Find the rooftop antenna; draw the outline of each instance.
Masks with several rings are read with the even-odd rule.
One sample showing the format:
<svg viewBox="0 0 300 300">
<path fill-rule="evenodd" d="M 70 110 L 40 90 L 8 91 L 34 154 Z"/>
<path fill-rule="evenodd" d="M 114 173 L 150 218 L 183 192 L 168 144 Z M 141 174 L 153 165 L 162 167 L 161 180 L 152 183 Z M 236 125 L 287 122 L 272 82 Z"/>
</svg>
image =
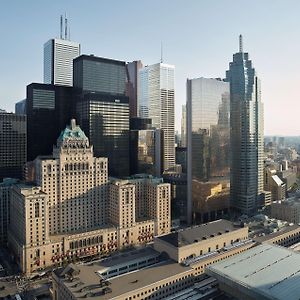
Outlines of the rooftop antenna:
<svg viewBox="0 0 300 300">
<path fill-rule="evenodd" d="M 67 31 L 68 33 L 68 22 L 66 12 L 65 14 L 65 38 L 66 40 L 68 36 Z"/>
<path fill-rule="evenodd" d="M 241 34 L 239 36 L 239 52 L 242 53 L 243 51 L 243 38 Z"/>
<path fill-rule="evenodd" d="M 160 62 L 163 63 L 163 44 L 161 41 L 161 57 Z"/>
<path fill-rule="evenodd" d="M 60 15 L 60 39 L 64 38 L 62 37 L 63 33 L 63 15 Z"/>
</svg>

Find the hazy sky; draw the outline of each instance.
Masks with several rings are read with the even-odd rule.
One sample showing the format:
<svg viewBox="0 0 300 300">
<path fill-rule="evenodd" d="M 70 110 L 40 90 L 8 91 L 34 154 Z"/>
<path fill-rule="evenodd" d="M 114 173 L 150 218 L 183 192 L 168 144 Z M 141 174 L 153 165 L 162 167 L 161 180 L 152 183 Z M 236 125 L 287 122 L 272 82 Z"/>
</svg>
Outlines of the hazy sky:
<svg viewBox="0 0 300 300">
<path fill-rule="evenodd" d="M 15 102 L 25 98 L 26 85 L 32 82 L 43 82 L 43 44 L 50 38 L 59 36 L 59 15 L 67 12 L 71 26 L 71 39 L 81 43 L 82 53 L 129 61 L 140 59 L 146 64 L 152 64 L 160 61 L 160 45 L 162 40 L 164 45 L 164 62 L 176 65 L 176 128 L 180 129 L 181 105 L 185 103 L 186 94 L 185 89 L 186 78 L 205 77 L 224 77 L 233 53 L 238 50 L 238 36 L 241 32 L 244 37 L 244 51 L 248 51 L 262 83 L 262 98 L 265 105 L 265 134 L 292 135 L 300 135 L 300 97 L 299 93 L 300 75 L 300 0 L 294 0 L 231 0 L 87 0 L 83 1 L 71 0 L 35 0 L 0 0 L 0 34 L 1 38 L 0 67 L 0 107 L 13 112 Z"/>
</svg>

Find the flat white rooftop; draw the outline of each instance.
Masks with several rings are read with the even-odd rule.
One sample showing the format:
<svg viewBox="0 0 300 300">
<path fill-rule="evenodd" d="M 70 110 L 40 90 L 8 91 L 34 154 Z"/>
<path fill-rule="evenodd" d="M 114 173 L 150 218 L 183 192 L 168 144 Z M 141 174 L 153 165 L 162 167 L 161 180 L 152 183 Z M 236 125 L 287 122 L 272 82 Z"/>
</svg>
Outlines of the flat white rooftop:
<svg viewBox="0 0 300 300">
<path fill-rule="evenodd" d="M 260 299 L 299 300 L 300 296 L 300 255 L 283 247 L 264 244 L 250 249 L 240 254 L 221 262 L 215 264 L 207 268 L 207 273 L 215 277 L 219 282 L 231 287 L 233 291 L 237 288 L 248 296 L 254 299 Z"/>
</svg>

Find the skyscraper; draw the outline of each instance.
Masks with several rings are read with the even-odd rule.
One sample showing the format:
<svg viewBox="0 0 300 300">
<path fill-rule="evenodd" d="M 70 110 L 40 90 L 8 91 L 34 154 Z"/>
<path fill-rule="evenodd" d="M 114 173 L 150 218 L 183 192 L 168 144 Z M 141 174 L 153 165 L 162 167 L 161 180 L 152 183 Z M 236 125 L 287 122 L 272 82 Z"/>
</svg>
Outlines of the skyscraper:
<svg viewBox="0 0 300 300">
<path fill-rule="evenodd" d="M 80 55 L 80 44 L 76 42 L 70 40 L 70 33 L 68 32 L 67 19 L 65 17 L 65 32 L 63 38 L 63 20 L 61 15 L 60 24 L 61 28 L 60 34 L 60 38 L 55 38 L 50 40 L 44 44 L 44 83 L 50 84 L 72 86 L 73 84 L 73 59 Z"/>
<path fill-rule="evenodd" d="M 142 62 L 140 60 L 136 61 L 130 62 L 126 64 L 127 77 L 126 88 L 126 94 L 129 98 L 130 116 L 130 118 L 137 117 L 138 114 L 137 109 L 138 85 L 138 73 L 139 71 L 143 66 Z"/>
<path fill-rule="evenodd" d="M 74 117 L 73 91 L 72 87 L 47 84 L 33 83 L 27 86 L 26 112 L 27 118 L 27 157 L 28 161 L 32 161 L 39 155 L 50 155 L 56 142 L 57 137 L 69 122 L 72 117 Z"/>
<path fill-rule="evenodd" d="M 7 243 L 7 239 L 8 227 L 10 220 L 10 204 L 11 190 L 14 184 L 16 184 L 20 181 L 18 179 L 4 178 L 3 182 L 0 183 L 0 244 L 4 245 Z"/>
<path fill-rule="evenodd" d="M 227 81 L 230 82 L 230 125 L 231 147 L 231 203 L 232 207 L 242 213 L 251 214 L 261 205 L 263 194 L 263 105 L 261 101 L 261 94 L 260 81 L 258 78 L 247 53 L 243 51 L 242 37 L 240 34 L 239 52 L 233 55 L 233 61 L 229 65 L 229 69 L 226 74 Z"/>
<path fill-rule="evenodd" d="M 125 96 L 126 82 L 126 69 L 125 62 L 103 58 L 92 56 L 82 55 L 74 60 L 74 86 L 78 92 L 76 95 L 76 112 L 78 121 L 90 140 L 94 147 L 94 152 L 96 157 L 108 157 L 109 161 L 109 176 L 129 176 L 129 101 L 127 96 Z"/>
<path fill-rule="evenodd" d="M 186 108 L 187 130 L 187 169 L 188 191 L 188 221 L 190 222 L 193 214 L 193 221 L 200 222 L 205 222 L 215 219 L 217 214 L 221 211 L 225 210 L 228 205 L 228 201 L 223 201 L 224 195 L 224 191 L 222 191 L 222 183 L 229 181 L 229 135 L 230 131 L 229 126 L 229 84 L 220 79 L 197 78 L 195 79 L 187 80 L 187 103 Z M 217 189 L 218 193 L 221 198 L 216 197 L 212 200 L 212 195 L 217 196 L 212 189 Z M 207 197 L 211 197 L 209 202 Z"/>
<path fill-rule="evenodd" d="M 27 151 L 26 150 L 26 115 L 18 115 L 4 112 L 0 112 L 0 183 L 5 177 L 18 178 L 22 178 L 23 167 L 26 162 Z"/>
<path fill-rule="evenodd" d="M 181 127 L 181 142 L 180 146 L 182 147 L 186 147 L 186 105 L 182 105 L 182 110 Z"/>
<path fill-rule="evenodd" d="M 161 164 L 162 158 L 162 149 L 163 145 L 162 134 L 162 130 L 153 128 L 151 124 L 151 119 L 131 118 L 130 121 L 130 172 L 132 175 L 137 174 L 149 174 L 155 176 L 160 176 L 162 173 L 162 168 Z"/>
<path fill-rule="evenodd" d="M 163 130 L 163 137 L 164 141 L 163 152 L 163 170 L 171 170 L 175 165 L 175 134 L 174 111 L 175 92 L 174 88 L 175 66 L 162 63 L 152 65 L 147 66 L 139 71 L 138 86 L 138 111 L 139 117 L 147 118 L 151 118 L 153 127 Z"/>
</svg>

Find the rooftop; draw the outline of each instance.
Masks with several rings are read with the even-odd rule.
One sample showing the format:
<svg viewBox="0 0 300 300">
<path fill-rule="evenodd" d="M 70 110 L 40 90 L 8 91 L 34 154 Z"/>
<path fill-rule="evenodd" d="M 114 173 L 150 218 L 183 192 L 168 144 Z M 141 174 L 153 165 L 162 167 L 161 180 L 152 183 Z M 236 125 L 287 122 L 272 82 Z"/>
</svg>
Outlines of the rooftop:
<svg viewBox="0 0 300 300">
<path fill-rule="evenodd" d="M 288 198 L 282 201 L 275 202 L 272 204 L 278 204 L 288 206 L 299 206 L 300 204 L 300 198 L 296 197 L 290 197 L 292 198 Z"/>
<path fill-rule="evenodd" d="M 202 241 L 211 238 L 215 236 L 221 235 L 241 228 L 241 225 L 236 225 L 231 222 L 226 220 L 221 219 L 216 221 L 205 224 L 184 229 L 185 230 L 180 230 L 176 232 L 161 236 L 157 237 L 157 238 L 162 240 L 176 247 L 184 246 Z"/>
<path fill-rule="evenodd" d="M 299 300 L 300 290 L 300 255 L 294 252 L 282 247 L 264 244 L 253 248 L 231 258 L 208 267 L 207 271 L 209 275 L 216 277 L 219 281 L 229 285 L 233 290 L 238 288 L 254 299 L 260 299 Z"/>
<path fill-rule="evenodd" d="M 67 279 L 63 279 L 66 288 L 71 291 L 76 298 L 90 298 L 89 293 L 93 293 L 93 299 L 105 300 L 120 296 L 124 294 L 147 286 L 176 275 L 187 273 L 193 270 L 189 267 L 185 267 L 171 260 L 170 260 L 157 264 L 150 267 L 119 276 L 111 279 L 109 279 L 108 288 L 111 289 L 111 293 L 103 294 L 102 291 L 105 287 L 103 287 L 99 284 L 100 278 L 93 270 L 92 268 L 86 265 L 80 265 L 76 266 L 75 275 L 75 280 L 71 281 Z M 58 271 L 55 271 L 58 276 L 63 273 L 58 274 Z"/>
<path fill-rule="evenodd" d="M 272 239 L 281 235 L 285 233 L 290 232 L 294 230 L 300 229 L 299 225 L 293 225 L 285 227 L 284 227 L 276 232 L 265 235 L 259 236 L 254 238 L 254 240 L 261 243 L 268 240 Z"/>
<path fill-rule="evenodd" d="M 75 119 L 72 119 L 69 126 L 66 127 L 61 133 L 58 139 L 58 143 L 63 143 L 70 140 L 76 140 L 76 141 L 80 140 L 86 142 L 88 142 L 88 139 L 83 131 L 76 123 Z"/>
<path fill-rule="evenodd" d="M 153 248 L 149 247 L 145 247 L 145 248 L 135 250 L 127 251 L 123 253 L 120 253 L 116 255 L 113 255 L 105 259 L 100 260 L 89 263 L 86 265 L 96 270 L 95 272 L 105 270 L 114 266 L 117 266 L 123 264 L 128 263 L 128 261 L 133 261 L 142 258 L 146 258 L 154 256 L 158 256 L 161 254 L 153 249 Z"/>
</svg>

